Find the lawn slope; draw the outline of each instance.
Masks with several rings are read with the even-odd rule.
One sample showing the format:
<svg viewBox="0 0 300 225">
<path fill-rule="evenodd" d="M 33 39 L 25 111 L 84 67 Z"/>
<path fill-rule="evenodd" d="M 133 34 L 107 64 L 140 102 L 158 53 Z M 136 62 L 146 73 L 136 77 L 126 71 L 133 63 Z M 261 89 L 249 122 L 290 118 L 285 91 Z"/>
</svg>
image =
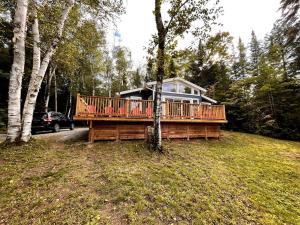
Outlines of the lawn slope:
<svg viewBox="0 0 300 225">
<path fill-rule="evenodd" d="M 300 224 L 300 143 L 278 140 L 255 135 L 227 132 L 221 140 L 201 140 L 164 142 L 166 153 L 162 155 L 148 151 L 143 142 L 98 142 L 91 144 L 80 142 L 62 144 L 48 141 L 34 141 L 28 145 L 11 147 L 0 146 L 0 224 L 162 224 Z"/>
</svg>

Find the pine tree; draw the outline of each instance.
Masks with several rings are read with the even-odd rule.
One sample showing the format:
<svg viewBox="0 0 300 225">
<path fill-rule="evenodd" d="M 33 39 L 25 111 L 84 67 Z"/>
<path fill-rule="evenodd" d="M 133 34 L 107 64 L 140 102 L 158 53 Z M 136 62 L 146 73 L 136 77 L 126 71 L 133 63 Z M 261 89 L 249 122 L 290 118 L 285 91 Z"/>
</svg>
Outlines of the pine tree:
<svg viewBox="0 0 300 225">
<path fill-rule="evenodd" d="M 154 65 L 153 58 L 149 57 L 147 59 L 147 66 L 145 80 L 146 83 L 152 81 L 154 81 L 155 80 L 154 75 Z"/>
<path fill-rule="evenodd" d="M 236 80 L 239 80 L 245 78 L 247 73 L 247 63 L 246 52 L 246 48 L 244 44 L 241 39 L 242 38 L 239 38 L 238 47 L 238 52 L 237 61 L 234 63 L 233 68 L 234 75 Z"/>
<path fill-rule="evenodd" d="M 140 69 L 138 68 L 133 74 L 133 82 L 132 84 L 134 88 L 139 88 L 142 84 L 141 79 L 142 81 L 141 76 Z"/>
<path fill-rule="evenodd" d="M 172 78 L 173 78 L 177 77 L 177 73 L 175 63 L 173 57 L 172 57 L 170 62 L 169 65 L 168 72 L 169 70 L 169 76 L 167 77 Z"/>
<path fill-rule="evenodd" d="M 258 40 L 254 31 L 253 30 L 251 34 L 250 51 L 250 68 L 252 72 L 252 75 L 255 76 L 259 75 L 259 64 L 261 53 L 262 53 L 260 43 Z"/>
</svg>

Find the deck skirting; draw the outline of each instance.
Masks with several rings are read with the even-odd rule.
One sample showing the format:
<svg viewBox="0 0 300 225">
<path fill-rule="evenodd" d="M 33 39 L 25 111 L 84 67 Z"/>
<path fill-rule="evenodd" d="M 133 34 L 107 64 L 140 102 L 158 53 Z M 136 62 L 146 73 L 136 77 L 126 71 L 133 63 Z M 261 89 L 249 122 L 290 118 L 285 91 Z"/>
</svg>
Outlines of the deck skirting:
<svg viewBox="0 0 300 225">
<path fill-rule="evenodd" d="M 92 142 L 96 140 L 130 140 L 145 139 L 148 137 L 147 130 L 147 126 L 152 126 L 153 122 L 147 121 L 137 121 L 133 122 L 125 121 L 91 121 L 89 131 L 89 141 Z M 179 138 L 183 139 L 202 138 L 219 138 L 221 134 L 220 124 L 208 123 L 190 123 L 162 122 L 162 138 L 167 139 Z"/>
</svg>

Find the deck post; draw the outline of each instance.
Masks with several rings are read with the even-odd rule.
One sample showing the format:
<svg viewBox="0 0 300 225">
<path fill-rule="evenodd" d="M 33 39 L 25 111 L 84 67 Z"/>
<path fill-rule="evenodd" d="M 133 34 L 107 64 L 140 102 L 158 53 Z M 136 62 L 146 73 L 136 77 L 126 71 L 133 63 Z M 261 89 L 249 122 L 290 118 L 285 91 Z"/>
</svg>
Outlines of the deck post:
<svg viewBox="0 0 300 225">
<path fill-rule="evenodd" d="M 89 142 L 93 143 L 94 141 L 94 133 L 93 122 L 91 119 L 89 126 Z"/>
<path fill-rule="evenodd" d="M 116 125 L 116 142 L 119 142 L 120 140 L 120 134 L 119 125 L 120 124 Z"/>
<path fill-rule="evenodd" d="M 170 140 L 169 135 L 169 124 L 166 123 L 166 132 L 167 140 L 169 141 Z"/>
<path fill-rule="evenodd" d="M 127 118 L 129 114 L 129 106 L 128 99 L 125 99 L 125 114 Z"/>
<path fill-rule="evenodd" d="M 80 109 L 79 110 L 80 106 L 79 108 L 80 100 L 80 93 L 77 93 L 76 102 L 76 106 L 75 115 L 78 116 Z"/>
<path fill-rule="evenodd" d="M 226 114 L 225 109 L 225 105 L 223 105 L 223 119 L 226 120 Z"/>
</svg>

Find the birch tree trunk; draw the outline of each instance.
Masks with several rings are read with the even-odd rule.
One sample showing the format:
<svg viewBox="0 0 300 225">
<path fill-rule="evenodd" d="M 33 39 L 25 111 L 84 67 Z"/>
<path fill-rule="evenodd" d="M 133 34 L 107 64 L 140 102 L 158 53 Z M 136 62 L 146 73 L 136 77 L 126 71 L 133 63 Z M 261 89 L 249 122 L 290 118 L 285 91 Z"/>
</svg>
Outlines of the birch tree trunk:
<svg viewBox="0 0 300 225">
<path fill-rule="evenodd" d="M 57 85 L 56 74 L 54 74 L 54 85 L 55 99 L 55 112 L 59 111 L 58 110 L 57 97 Z"/>
<path fill-rule="evenodd" d="M 64 25 L 69 13 L 71 9 L 74 5 L 74 0 L 68 0 L 62 12 L 58 25 L 56 34 L 50 46 L 46 52 L 44 57 L 40 65 L 39 71 L 36 75 L 31 77 L 24 107 L 23 112 L 22 131 L 21 140 L 25 142 L 29 142 L 31 135 L 31 128 L 33 116 L 34 111 L 37 98 L 41 85 L 42 81 L 44 77 L 50 61 L 52 57 L 56 50 L 58 44 L 62 36 Z"/>
<path fill-rule="evenodd" d="M 45 106 L 44 108 L 45 112 L 48 112 L 49 107 L 49 103 L 51 91 L 51 87 L 52 79 L 56 72 L 56 67 L 52 68 L 51 66 L 50 68 L 49 75 L 47 83 L 46 94 L 45 102 Z"/>
<path fill-rule="evenodd" d="M 157 77 L 156 81 L 157 81 L 155 92 L 154 105 L 154 132 L 152 140 L 152 146 L 153 150 L 160 151 L 162 151 L 162 147 L 161 124 L 161 99 L 162 85 L 164 74 L 165 42 L 165 30 L 162 19 L 161 10 L 161 0 L 155 0 L 155 15 L 156 25 L 158 33 L 158 42 L 157 65 Z"/>
<path fill-rule="evenodd" d="M 6 141 L 10 143 L 16 142 L 19 139 L 21 130 L 21 96 L 22 80 L 24 71 L 25 59 L 25 49 L 26 27 L 26 22 L 28 7 L 28 0 L 17 0 L 16 8 L 14 18 L 14 29 L 13 31 L 14 35 L 12 40 L 14 48 L 14 57 L 12 66 L 10 74 L 9 91 L 8 108 L 8 121 L 7 136 Z"/>
<path fill-rule="evenodd" d="M 70 89 L 69 98 L 69 109 L 67 115 L 69 117 L 70 117 L 72 109 L 72 92 Z"/>
</svg>

